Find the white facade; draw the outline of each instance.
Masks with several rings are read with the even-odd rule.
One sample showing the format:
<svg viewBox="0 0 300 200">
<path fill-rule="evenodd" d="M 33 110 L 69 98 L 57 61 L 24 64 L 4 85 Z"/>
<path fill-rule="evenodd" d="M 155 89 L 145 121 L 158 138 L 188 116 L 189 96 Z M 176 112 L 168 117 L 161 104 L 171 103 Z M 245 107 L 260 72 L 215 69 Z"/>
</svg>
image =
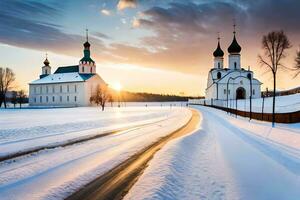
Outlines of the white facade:
<svg viewBox="0 0 300 200">
<path fill-rule="evenodd" d="M 217 48 L 213 55 L 214 55 L 214 66 L 209 72 L 207 82 L 207 87 L 205 93 L 205 99 L 211 100 L 212 99 L 222 100 L 233 99 L 240 99 L 257 98 L 261 98 L 261 82 L 254 77 L 254 73 L 249 69 L 247 70 L 241 67 L 241 56 L 240 54 L 241 48 L 237 42 L 234 34 L 234 38 L 232 43 L 228 49 L 229 54 L 228 59 L 228 68 L 224 68 L 223 63 L 223 58 L 224 52 L 221 50 L 219 42 Z"/>
<path fill-rule="evenodd" d="M 47 58 L 44 63 L 46 65 L 42 67 L 42 74 L 40 75 L 40 79 L 35 80 L 29 84 L 29 106 L 64 106 L 68 107 L 79 106 L 91 106 L 90 98 L 97 90 L 98 86 L 102 85 L 106 85 L 102 78 L 96 73 L 96 65 L 94 61 L 90 58 L 90 45 L 87 41 L 84 45 L 84 57 L 79 61 L 79 65 L 60 67 L 51 75 L 51 69 L 50 64 Z"/>
<path fill-rule="evenodd" d="M 32 82 L 29 86 L 29 105 L 34 106 L 64 106 L 68 107 L 79 106 L 89 106 L 91 105 L 90 101 L 90 97 L 95 93 L 98 85 L 106 84 L 99 75 L 95 75 L 87 80 L 82 80 L 62 82 Z M 79 74 L 74 73 L 74 76 L 77 76 Z"/>
</svg>

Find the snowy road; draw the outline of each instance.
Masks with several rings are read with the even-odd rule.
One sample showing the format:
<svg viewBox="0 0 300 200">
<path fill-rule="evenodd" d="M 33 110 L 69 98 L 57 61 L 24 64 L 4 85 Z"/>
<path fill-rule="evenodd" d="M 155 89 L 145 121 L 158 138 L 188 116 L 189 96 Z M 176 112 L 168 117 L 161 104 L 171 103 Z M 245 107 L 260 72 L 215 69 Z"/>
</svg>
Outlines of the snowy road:
<svg viewBox="0 0 300 200">
<path fill-rule="evenodd" d="M 61 148 L 40 151 L 40 152 L 25 156 L 9 161 L 0 162 L 0 194 L 1 200 L 36 199 L 63 199 L 86 184 L 105 173 L 125 160 L 129 158 L 142 149 L 163 137 L 182 127 L 188 122 L 191 117 L 190 110 L 183 108 L 175 108 L 167 111 L 168 115 L 164 120 L 157 121 L 139 128 L 135 128 L 112 135 L 107 136 Z M 166 110 L 157 111 L 153 118 L 157 120 L 157 116 L 165 115 Z M 144 112 L 144 108 L 139 112 Z"/>
<path fill-rule="evenodd" d="M 186 200 L 195 199 L 227 199 L 232 200 L 236 199 L 251 200 L 280 200 L 284 199 L 293 200 L 299 200 L 300 196 L 300 148 L 291 147 L 287 146 L 286 140 L 281 143 L 273 138 L 263 137 L 260 135 L 268 129 L 268 134 L 273 131 L 275 135 L 283 131 L 299 140 L 300 134 L 300 129 L 299 125 L 293 125 L 292 128 L 282 127 L 271 130 L 268 123 L 251 122 L 252 129 L 245 125 L 250 123 L 243 119 L 236 119 L 222 112 L 211 108 L 203 107 L 195 107 L 202 113 L 202 121 L 200 129 L 189 135 L 173 141 L 155 155 L 149 166 L 144 173 L 124 199 L 158 199 L 171 200 L 182 199 Z M 252 134 L 254 130 L 257 134 Z"/>
</svg>

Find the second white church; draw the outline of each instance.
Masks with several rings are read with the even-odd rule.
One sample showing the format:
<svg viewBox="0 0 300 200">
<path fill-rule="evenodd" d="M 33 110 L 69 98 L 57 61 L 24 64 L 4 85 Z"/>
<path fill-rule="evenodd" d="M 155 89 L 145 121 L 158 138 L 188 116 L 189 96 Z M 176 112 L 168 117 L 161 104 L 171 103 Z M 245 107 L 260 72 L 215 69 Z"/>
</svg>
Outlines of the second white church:
<svg viewBox="0 0 300 200">
<path fill-rule="evenodd" d="M 220 38 L 218 38 L 218 42 L 217 49 L 213 52 L 214 60 L 214 66 L 209 72 L 207 82 L 207 87 L 205 91 L 205 98 L 208 99 L 224 100 L 231 99 L 246 99 L 251 97 L 254 98 L 261 98 L 261 82 L 254 77 L 254 73 L 249 68 L 245 69 L 241 67 L 241 48 L 236 39 L 236 33 L 234 30 L 233 40 L 231 44 L 228 48 L 228 68 L 224 68 L 224 53 L 220 46 Z"/>
</svg>

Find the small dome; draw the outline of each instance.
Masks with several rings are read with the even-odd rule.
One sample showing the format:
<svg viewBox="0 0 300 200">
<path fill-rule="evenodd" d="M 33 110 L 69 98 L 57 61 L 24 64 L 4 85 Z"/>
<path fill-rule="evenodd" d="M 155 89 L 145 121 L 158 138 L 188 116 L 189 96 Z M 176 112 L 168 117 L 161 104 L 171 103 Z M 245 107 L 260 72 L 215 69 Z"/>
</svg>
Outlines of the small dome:
<svg viewBox="0 0 300 200">
<path fill-rule="evenodd" d="M 241 47 L 238 43 L 236 39 L 235 34 L 233 40 L 231 44 L 228 48 L 228 52 L 231 54 L 239 54 L 241 51 Z"/>
<path fill-rule="evenodd" d="M 90 43 L 88 41 L 84 43 L 84 47 L 90 47 Z"/>
<path fill-rule="evenodd" d="M 220 43 L 218 41 L 218 44 L 217 49 L 213 52 L 213 56 L 216 57 L 223 57 L 224 55 L 224 53 L 220 47 Z"/>
<path fill-rule="evenodd" d="M 45 67 L 46 66 L 49 66 L 50 63 L 47 58 L 46 58 L 44 62 Z"/>
</svg>

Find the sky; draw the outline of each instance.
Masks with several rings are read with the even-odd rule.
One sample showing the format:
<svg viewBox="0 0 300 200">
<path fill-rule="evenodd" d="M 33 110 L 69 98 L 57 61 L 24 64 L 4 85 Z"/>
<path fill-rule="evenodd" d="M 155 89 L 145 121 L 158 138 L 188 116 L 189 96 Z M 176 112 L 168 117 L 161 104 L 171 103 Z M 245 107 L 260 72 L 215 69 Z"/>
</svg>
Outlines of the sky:
<svg viewBox="0 0 300 200">
<path fill-rule="evenodd" d="M 255 73 L 256 78 L 263 82 L 262 89 L 272 88 L 272 74 L 259 64 L 258 55 L 262 53 L 261 42 L 262 36 L 273 30 L 284 30 L 292 45 L 283 62 L 286 67 L 293 67 L 297 49 L 300 44 L 300 0 L 294 0 L 151 0 L 9 0 L 0 0 L 0 67 L 8 67 L 13 69 L 17 78 L 16 87 L 28 90 L 28 83 L 38 78 L 47 52 L 53 73 L 58 66 L 77 65 L 83 54 L 83 44 L 85 40 L 85 29 L 89 29 L 89 40 L 91 44 L 91 55 L 97 64 L 97 73 L 110 85 L 121 83 L 123 90 L 127 91 L 199 96 L 205 93 L 208 72 L 213 66 L 213 52 L 217 45 L 218 31 L 221 38 L 221 47 L 225 53 L 225 68 L 227 64 L 227 49 L 233 38 L 233 25 L 235 21 L 237 33 L 237 39 L 242 48 L 241 57 L 242 66 L 247 69 L 249 65 Z M 299 86 L 300 77 L 293 78 L 293 71 L 283 70 L 278 73 L 278 89 L 286 89 Z"/>
</svg>

